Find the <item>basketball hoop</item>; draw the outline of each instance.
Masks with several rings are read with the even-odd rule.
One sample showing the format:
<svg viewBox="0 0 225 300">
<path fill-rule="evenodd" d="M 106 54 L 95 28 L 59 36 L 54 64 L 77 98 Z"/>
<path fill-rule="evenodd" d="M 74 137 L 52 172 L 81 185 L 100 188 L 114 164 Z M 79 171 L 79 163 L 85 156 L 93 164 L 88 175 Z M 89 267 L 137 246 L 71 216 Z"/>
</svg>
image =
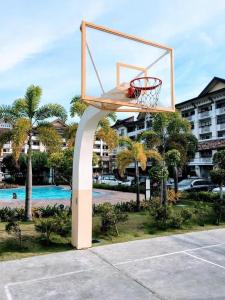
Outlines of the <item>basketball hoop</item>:
<svg viewBox="0 0 225 300">
<path fill-rule="evenodd" d="M 162 80 L 158 78 L 154 77 L 140 77 L 134 79 L 130 82 L 130 86 L 128 89 L 127 93 L 127 97 L 130 98 L 136 99 L 137 103 L 150 108 L 158 106 L 157 105 L 162 84 Z"/>
</svg>

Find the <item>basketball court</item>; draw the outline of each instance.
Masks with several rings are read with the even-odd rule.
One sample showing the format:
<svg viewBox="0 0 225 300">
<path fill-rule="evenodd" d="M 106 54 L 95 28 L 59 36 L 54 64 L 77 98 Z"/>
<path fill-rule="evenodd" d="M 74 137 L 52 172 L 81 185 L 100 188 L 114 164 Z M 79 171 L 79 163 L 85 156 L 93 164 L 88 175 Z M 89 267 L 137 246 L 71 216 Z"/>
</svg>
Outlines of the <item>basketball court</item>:
<svg viewBox="0 0 225 300">
<path fill-rule="evenodd" d="M 1 300 L 34 300 L 41 299 L 46 300 L 104 299 L 126 300 L 163 299 L 199 299 L 225 299 L 225 229 L 217 229 L 208 231 L 169 236 L 98 247 L 90 249 L 77 251 L 71 251 L 0 263 L 1 280 L 0 285 Z"/>
</svg>

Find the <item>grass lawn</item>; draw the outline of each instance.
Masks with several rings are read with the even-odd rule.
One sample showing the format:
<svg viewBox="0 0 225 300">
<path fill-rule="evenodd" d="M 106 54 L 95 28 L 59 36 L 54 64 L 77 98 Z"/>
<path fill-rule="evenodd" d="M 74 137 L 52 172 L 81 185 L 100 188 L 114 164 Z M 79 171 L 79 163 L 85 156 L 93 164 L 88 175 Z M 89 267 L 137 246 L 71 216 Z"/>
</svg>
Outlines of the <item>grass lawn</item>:
<svg viewBox="0 0 225 300">
<path fill-rule="evenodd" d="M 176 229 L 160 230 L 153 227 L 149 213 L 146 210 L 145 212 L 133 213 L 128 213 L 129 217 L 127 222 L 118 225 L 119 236 L 109 237 L 101 235 L 100 228 L 100 217 L 96 216 L 93 219 L 93 239 L 99 240 L 99 243 L 94 243 L 93 246 L 96 246 L 114 243 L 130 241 L 132 240 L 149 238 L 174 234 L 178 234 L 193 231 L 207 230 L 212 229 L 225 227 L 225 223 L 221 224 L 220 226 L 210 225 L 201 226 L 194 224 L 185 225 L 182 229 Z M 0 225 L 0 261 L 28 257 L 30 256 L 46 254 L 56 252 L 69 250 L 73 249 L 70 243 L 70 238 L 64 238 L 57 236 L 52 236 L 52 242 L 50 245 L 46 245 L 41 239 L 39 234 L 34 229 L 34 225 L 32 222 L 28 223 L 21 223 L 21 226 L 23 238 L 23 248 L 20 249 L 14 236 L 8 235 L 5 231 L 5 227 L 6 223 L 2 222 Z M 194 203 L 186 202 L 182 202 L 182 205 L 193 206 Z M 178 205 L 177 209 L 180 209 Z"/>
</svg>

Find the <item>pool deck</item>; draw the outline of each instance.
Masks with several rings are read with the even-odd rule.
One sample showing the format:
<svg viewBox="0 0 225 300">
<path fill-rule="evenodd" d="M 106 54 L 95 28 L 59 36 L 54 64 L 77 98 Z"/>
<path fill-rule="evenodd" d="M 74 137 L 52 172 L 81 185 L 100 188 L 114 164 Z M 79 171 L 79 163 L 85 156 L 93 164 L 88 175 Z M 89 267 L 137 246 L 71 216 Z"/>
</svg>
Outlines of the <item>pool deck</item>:
<svg viewBox="0 0 225 300">
<path fill-rule="evenodd" d="M 101 194 L 101 195 L 97 197 L 93 197 L 93 202 L 94 204 L 98 204 L 106 202 L 109 202 L 113 204 L 120 202 L 126 202 L 137 199 L 136 198 L 136 194 L 135 193 L 131 193 L 115 191 L 99 189 L 93 189 L 93 191 L 102 193 Z M 36 200 L 32 201 L 32 207 L 47 206 L 47 205 L 62 204 L 69 206 L 71 201 L 67 200 L 61 200 L 57 199 L 59 200 Z M 4 206 L 13 207 L 23 207 L 24 205 L 24 201 L 13 200 L 7 201 L 1 201 L 0 199 L 0 207 L 6 207 Z M 142 201 L 143 199 L 144 201 L 144 196 L 142 193 L 140 196 Z"/>
</svg>

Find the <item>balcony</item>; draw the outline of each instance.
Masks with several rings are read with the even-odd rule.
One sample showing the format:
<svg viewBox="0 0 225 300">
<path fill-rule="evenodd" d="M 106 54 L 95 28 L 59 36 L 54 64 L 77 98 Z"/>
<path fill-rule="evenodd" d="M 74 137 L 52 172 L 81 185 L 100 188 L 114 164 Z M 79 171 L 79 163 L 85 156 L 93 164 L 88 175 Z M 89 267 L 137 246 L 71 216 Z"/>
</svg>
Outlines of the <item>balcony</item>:
<svg viewBox="0 0 225 300">
<path fill-rule="evenodd" d="M 203 118 L 207 117 L 211 117 L 212 115 L 212 111 L 204 111 L 206 112 L 199 113 L 198 116 L 200 119 Z"/>
<path fill-rule="evenodd" d="M 207 126 L 200 128 L 200 133 L 207 133 L 211 132 L 211 126 Z"/>
<path fill-rule="evenodd" d="M 195 115 L 190 115 L 192 116 L 184 117 L 189 121 L 193 121 L 195 117 Z"/>
<path fill-rule="evenodd" d="M 225 107 L 220 107 L 222 108 L 217 108 L 216 111 L 217 116 L 218 115 L 225 114 Z"/>
<path fill-rule="evenodd" d="M 221 123 L 223 124 L 217 124 L 217 130 L 224 130 L 225 128 L 225 123 Z"/>
<path fill-rule="evenodd" d="M 202 165 L 206 164 L 207 165 L 211 165 L 213 164 L 212 159 L 212 157 L 201 157 L 199 158 L 195 158 L 189 162 L 189 165 Z"/>
</svg>

